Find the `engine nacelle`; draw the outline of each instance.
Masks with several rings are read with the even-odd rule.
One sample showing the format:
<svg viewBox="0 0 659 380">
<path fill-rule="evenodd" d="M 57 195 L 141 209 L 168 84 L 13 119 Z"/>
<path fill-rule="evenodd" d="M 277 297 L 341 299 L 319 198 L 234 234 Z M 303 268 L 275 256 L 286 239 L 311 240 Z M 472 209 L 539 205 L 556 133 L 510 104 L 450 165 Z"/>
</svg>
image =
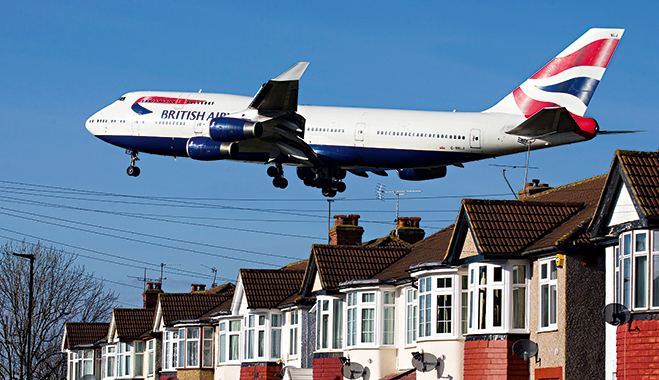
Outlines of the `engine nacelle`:
<svg viewBox="0 0 659 380">
<path fill-rule="evenodd" d="M 186 150 L 190 158 L 196 160 L 209 161 L 233 158 L 237 156 L 239 151 L 237 142 L 217 142 L 205 137 L 193 137 L 188 140 L 186 147 Z"/>
<path fill-rule="evenodd" d="M 209 127 L 209 134 L 212 140 L 216 141 L 225 142 L 238 141 L 261 137 L 263 133 L 263 128 L 261 123 L 248 121 L 243 119 L 219 117 L 211 120 Z"/>
<path fill-rule="evenodd" d="M 399 178 L 403 180 L 414 181 L 418 181 L 442 178 L 446 176 L 447 170 L 445 166 L 441 167 L 427 168 L 405 169 L 398 169 L 398 174 Z"/>
</svg>

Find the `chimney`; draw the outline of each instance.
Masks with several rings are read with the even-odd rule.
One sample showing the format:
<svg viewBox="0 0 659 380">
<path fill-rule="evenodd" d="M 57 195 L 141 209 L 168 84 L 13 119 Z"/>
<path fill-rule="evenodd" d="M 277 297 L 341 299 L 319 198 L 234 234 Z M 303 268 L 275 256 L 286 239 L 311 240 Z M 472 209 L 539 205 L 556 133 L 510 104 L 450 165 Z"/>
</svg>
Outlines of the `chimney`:
<svg viewBox="0 0 659 380">
<path fill-rule="evenodd" d="M 191 292 L 200 291 L 204 291 L 206 287 L 206 285 L 204 284 L 191 284 Z"/>
<path fill-rule="evenodd" d="M 425 231 L 419 227 L 421 218 L 419 217 L 398 217 L 395 221 L 396 228 L 390 232 L 391 235 L 396 236 L 400 239 L 410 244 L 413 244 L 421 240 L 425 237 Z"/>
<path fill-rule="evenodd" d="M 362 241 L 362 237 L 364 230 L 361 226 L 358 225 L 358 220 L 361 215 L 350 214 L 352 215 L 334 215 L 335 225 L 329 229 L 330 245 L 361 245 Z"/>
<path fill-rule="evenodd" d="M 548 184 L 544 183 L 540 183 L 540 179 L 533 179 L 531 183 L 526 183 L 523 189 L 518 192 L 518 200 L 524 200 L 530 196 L 540 193 L 547 190 L 552 189 Z"/>
<path fill-rule="evenodd" d="M 161 286 L 161 282 L 147 282 L 147 289 L 143 293 L 143 309 L 154 309 L 157 304 L 158 294 L 163 293 Z"/>
</svg>

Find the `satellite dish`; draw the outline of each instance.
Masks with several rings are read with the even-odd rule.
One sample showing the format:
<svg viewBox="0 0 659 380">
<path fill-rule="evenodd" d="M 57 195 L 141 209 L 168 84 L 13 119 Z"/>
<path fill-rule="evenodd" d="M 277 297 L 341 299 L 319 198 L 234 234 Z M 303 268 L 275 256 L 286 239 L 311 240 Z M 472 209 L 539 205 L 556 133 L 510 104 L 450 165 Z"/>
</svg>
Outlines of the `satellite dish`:
<svg viewBox="0 0 659 380">
<path fill-rule="evenodd" d="M 631 317 L 630 311 L 622 304 L 612 303 L 605 306 L 602 311 L 602 315 L 605 321 L 610 324 L 614 326 L 618 326 L 626 323 L 630 321 Z"/>
<path fill-rule="evenodd" d="M 88 374 L 89 375 L 85 375 L 80 379 L 83 380 L 97 380 L 97 379 L 94 375 Z"/>
<path fill-rule="evenodd" d="M 418 371 L 423 372 L 428 372 L 433 370 L 437 367 L 438 363 L 438 359 L 433 355 L 429 353 L 417 352 L 413 352 L 412 355 L 413 355 L 412 364 L 414 368 Z"/>
<path fill-rule="evenodd" d="M 358 363 L 354 362 L 347 362 L 341 366 L 341 372 L 344 378 L 351 379 L 357 379 L 363 376 L 364 370 L 363 366 Z"/>
<path fill-rule="evenodd" d="M 512 352 L 517 356 L 527 362 L 529 358 L 537 355 L 538 351 L 538 347 L 536 343 L 530 340 L 526 339 L 522 339 L 515 342 L 512 347 Z"/>
</svg>

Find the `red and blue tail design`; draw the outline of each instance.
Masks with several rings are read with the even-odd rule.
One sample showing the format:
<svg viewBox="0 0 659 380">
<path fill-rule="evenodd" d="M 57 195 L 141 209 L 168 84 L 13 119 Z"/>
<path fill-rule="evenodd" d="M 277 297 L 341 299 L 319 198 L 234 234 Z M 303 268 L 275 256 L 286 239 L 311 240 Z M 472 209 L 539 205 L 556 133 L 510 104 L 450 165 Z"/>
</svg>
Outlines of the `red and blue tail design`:
<svg viewBox="0 0 659 380">
<path fill-rule="evenodd" d="M 583 116 L 595 90 L 602 77 L 625 29 L 608 29 L 594 28 L 589 30 L 541 69 L 494 106 L 484 112 L 520 114 L 528 118 L 544 108 L 551 107 L 565 107 L 572 115 Z"/>
</svg>

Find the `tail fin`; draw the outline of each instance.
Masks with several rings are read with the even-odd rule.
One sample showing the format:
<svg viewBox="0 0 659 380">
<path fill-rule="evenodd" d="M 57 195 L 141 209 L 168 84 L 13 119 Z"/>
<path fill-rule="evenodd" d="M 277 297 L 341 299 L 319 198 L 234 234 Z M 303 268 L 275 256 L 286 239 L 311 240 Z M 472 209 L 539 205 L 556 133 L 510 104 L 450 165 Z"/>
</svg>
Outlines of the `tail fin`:
<svg viewBox="0 0 659 380">
<path fill-rule="evenodd" d="M 546 65 L 490 109 L 482 112 L 517 114 L 522 115 L 528 118 L 545 107 L 564 107 L 574 115 L 583 116 L 594 92 L 602 77 L 625 29 L 611 29 L 591 28 Z"/>
</svg>

